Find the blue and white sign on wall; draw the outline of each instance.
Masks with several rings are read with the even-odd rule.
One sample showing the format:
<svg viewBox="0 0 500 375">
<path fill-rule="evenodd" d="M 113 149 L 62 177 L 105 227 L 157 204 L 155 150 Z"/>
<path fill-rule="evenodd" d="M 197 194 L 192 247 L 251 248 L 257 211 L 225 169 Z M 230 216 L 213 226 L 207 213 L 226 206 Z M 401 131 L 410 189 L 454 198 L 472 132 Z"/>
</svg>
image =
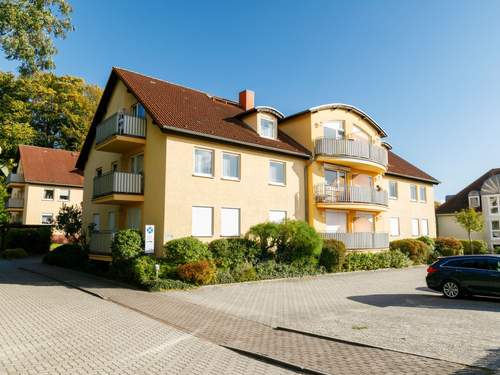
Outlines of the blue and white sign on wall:
<svg viewBox="0 0 500 375">
<path fill-rule="evenodd" d="M 154 253 L 154 231 L 155 233 L 154 225 L 145 225 L 145 253 L 150 254 Z"/>
</svg>

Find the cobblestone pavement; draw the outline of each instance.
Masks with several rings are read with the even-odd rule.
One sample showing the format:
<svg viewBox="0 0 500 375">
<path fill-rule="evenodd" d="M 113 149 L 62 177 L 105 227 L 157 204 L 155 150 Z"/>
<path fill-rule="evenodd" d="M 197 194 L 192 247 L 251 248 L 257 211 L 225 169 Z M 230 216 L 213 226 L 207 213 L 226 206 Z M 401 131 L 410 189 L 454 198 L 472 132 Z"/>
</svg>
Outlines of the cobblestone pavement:
<svg viewBox="0 0 500 375">
<path fill-rule="evenodd" d="M 460 374 L 486 373 L 479 369 L 470 368 L 454 363 L 386 350 L 355 345 L 317 338 L 297 333 L 274 330 L 270 326 L 256 320 L 239 317 L 221 310 L 190 302 L 179 297 L 183 294 L 173 293 L 149 293 L 122 288 L 100 279 L 58 268 L 41 265 L 37 265 L 30 268 L 61 280 L 70 282 L 117 303 L 128 307 L 196 336 L 218 344 L 262 355 L 323 373 L 336 374 Z M 253 312 L 257 311 L 258 301 L 254 301 L 255 305 Z"/>
<path fill-rule="evenodd" d="M 216 374 L 287 374 L 292 372 L 239 354 L 188 334 L 113 303 L 99 299 L 76 289 L 69 288 L 40 276 L 13 268 L 13 263 L 0 260 L 0 374 Z"/>
</svg>

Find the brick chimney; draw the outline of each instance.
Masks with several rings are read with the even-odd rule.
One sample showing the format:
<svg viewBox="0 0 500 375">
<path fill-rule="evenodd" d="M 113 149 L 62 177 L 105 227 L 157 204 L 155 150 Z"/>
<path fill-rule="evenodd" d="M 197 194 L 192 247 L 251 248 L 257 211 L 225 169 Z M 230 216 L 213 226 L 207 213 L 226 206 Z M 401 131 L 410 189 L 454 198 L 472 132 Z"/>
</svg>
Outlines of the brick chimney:
<svg viewBox="0 0 500 375">
<path fill-rule="evenodd" d="M 242 91 L 239 94 L 239 106 L 245 111 L 254 108 L 254 104 L 255 94 L 253 91 L 247 89 Z"/>
</svg>

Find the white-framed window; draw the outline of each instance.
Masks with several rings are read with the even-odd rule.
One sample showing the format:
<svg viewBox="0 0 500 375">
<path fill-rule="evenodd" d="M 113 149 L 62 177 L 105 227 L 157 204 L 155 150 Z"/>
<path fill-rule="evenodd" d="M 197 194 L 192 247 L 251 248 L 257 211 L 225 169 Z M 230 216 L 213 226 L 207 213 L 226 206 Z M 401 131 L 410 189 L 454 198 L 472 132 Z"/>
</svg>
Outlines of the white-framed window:
<svg viewBox="0 0 500 375">
<path fill-rule="evenodd" d="M 477 195 L 469 195 L 468 199 L 469 203 L 469 208 L 478 208 L 480 205 L 480 197 Z"/>
<path fill-rule="evenodd" d="M 399 218 L 397 217 L 391 217 L 390 219 L 389 217 L 390 235 L 391 236 L 399 236 L 400 234 Z"/>
<path fill-rule="evenodd" d="M 192 206 L 192 235 L 196 237 L 213 237 L 213 207 L 197 206 Z"/>
<path fill-rule="evenodd" d="M 277 223 L 281 223 L 285 221 L 287 218 L 287 212 L 284 210 L 270 210 L 269 213 L 269 222 Z"/>
<path fill-rule="evenodd" d="M 100 214 L 96 213 L 94 213 L 92 217 L 93 230 L 95 231 L 99 231 L 100 229 Z"/>
<path fill-rule="evenodd" d="M 351 138 L 355 140 L 362 141 L 367 143 L 371 143 L 372 141 L 372 137 L 365 131 L 356 125 L 353 124 L 352 127 L 350 137 Z"/>
<path fill-rule="evenodd" d="M 422 236 L 428 236 L 429 234 L 429 226 L 428 219 L 421 219 L 420 222 L 420 232 Z"/>
<path fill-rule="evenodd" d="M 54 200 L 54 189 L 44 189 L 43 192 L 42 199 L 45 200 Z"/>
<path fill-rule="evenodd" d="M 398 185 L 396 181 L 389 181 L 389 198 L 392 199 L 397 199 L 398 197 Z"/>
<path fill-rule="evenodd" d="M 323 135 L 325 138 L 342 139 L 345 137 L 345 129 L 344 122 L 342 121 L 329 121 L 322 124 L 323 128 Z"/>
<path fill-rule="evenodd" d="M 221 208 L 221 231 L 220 235 L 226 237 L 231 237 L 240 236 L 240 208 Z"/>
<path fill-rule="evenodd" d="M 500 220 L 498 219 L 495 219 L 491 220 L 491 231 L 492 239 L 495 239 L 500 238 Z"/>
<path fill-rule="evenodd" d="M 53 224 L 53 214 L 51 213 L 43 213 L 41 216 L 41 224 L 45 225 L 49 225 Z"/>
<path fill-rule="evenodd" d="M 500 207 L 500 196 L 490 196 L 488 200 L 489 200 L 489 206 L 490 214 L 494 215 L 498 215 L 500 211 L 499 209 Z"/>
<path fill-rule="evenodd" d="M 135 103 L 131 108 L 131 114 L 134 116 L 141 118 L 145 118 L 146 116 L 146 112 L 144 107 L 139 103 Z"/>
<path fill-rule="evenodd" d="M 277 137 L 277 124 L 275 120 L 268 117 L 261 116 L 259 121 L 260 123 L 260 135 L 263 137 L 267 138 L 276 139 Z"/>
<path fill-rule="evenodd" d="M 214 154 L 213 150 L 198 148 L 194 148 L 194 175 L 198 176 L 209 177 L 213 177 L 213 158 Z"/>
<path fill-rule="evenodd" d="M 139 154 L 135 155 L 130 158 L 131 166 L 131 173 L 139 174 L 143 173 L 144 169 L 144 155 L 142 154 Z"/>
<path fill-rule="evenodd" d="M 419 235 L 419 220 L 417 219 L 412 219 L 411 222 L 411 230 L 412 236 L 418 237 Z"/>
<path fill-rule="evenodd" d="M 240 180 L 240 166 L 241 156 L 238 154 L 223 152 L 222 159 L 222 177 L 225 179 Z"/>
<path fill-rule="evenodd" d="M 417 185 L 412 185 L 414 184 L 410 185 L 410 200 L 413 201 L 417 201 L 418 199 Z"/>
<path fill-rule="evenodd" d="M 420 186 L 419 189 L 419 196 L 420 202 L 426 202 L 427 200 L 427 196 L 426 192 L 427 190 L 425 186 Z"/>
<path fill-rule="evenodd" d="M 59 189 L 59 201 L 69 201 L 70 199 L 70 190 L 68 189 Z"/>
<path fill-rule="evenodd" d="M 275 185 L 285 185 L 286 183 L 286 166 L 285 162 L 275 161 L 271 160 L 269 164 L 269 183 Z"/>
</svg>

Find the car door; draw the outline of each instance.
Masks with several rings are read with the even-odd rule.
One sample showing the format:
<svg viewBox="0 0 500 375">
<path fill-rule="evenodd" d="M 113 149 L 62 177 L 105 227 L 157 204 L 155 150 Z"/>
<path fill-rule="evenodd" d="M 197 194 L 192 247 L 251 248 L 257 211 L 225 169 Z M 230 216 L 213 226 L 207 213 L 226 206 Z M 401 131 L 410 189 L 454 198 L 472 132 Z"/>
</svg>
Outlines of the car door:
<svg viewBox="0 0 500 375">
<path fill-rule="evenodd" d="M 484 286 L 484 291 L 490 294 L 500 295 L 500 258 L 491 257 L 485 259 L 485 263 L 487 270 L 488 278 Z"/>
<path fill-rule="evenodd" d="M 497 264 L 495 264 L 491 258 L 482 256 L 480 257 L 472 258 L 464 261 L 463 265 L 465 269 L 463 277 L 467 288 L 474 293 L 481 294 L 494 294 L 496 289 L 496 285 L 499 281 L 498 277 L 500 274 L 497 270 Z"/>
</svg>

